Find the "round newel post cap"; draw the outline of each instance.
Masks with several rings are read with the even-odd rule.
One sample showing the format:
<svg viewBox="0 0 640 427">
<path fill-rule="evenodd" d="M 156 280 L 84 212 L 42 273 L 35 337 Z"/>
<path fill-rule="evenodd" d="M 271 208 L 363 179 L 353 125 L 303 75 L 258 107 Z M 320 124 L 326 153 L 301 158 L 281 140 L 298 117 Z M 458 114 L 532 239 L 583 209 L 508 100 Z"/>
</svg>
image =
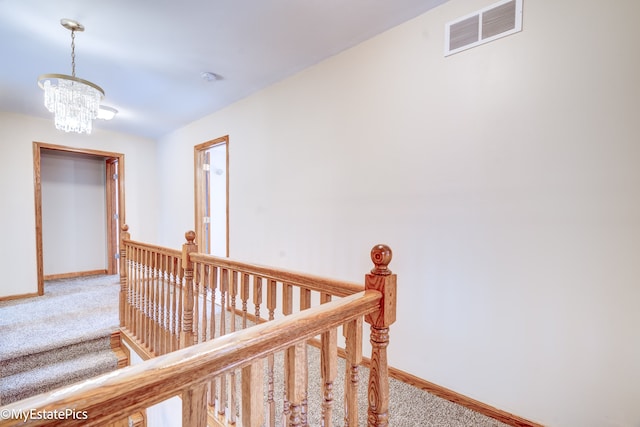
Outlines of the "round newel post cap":
<svg viewBox="0 0 640 427">
<path fill-rule="evenodd" d="M 127 224 L 123 224 L 121 227 L 122 231 L 127 232 L 129 230 L 129 226 Z"/>
<path fill-rule="evenodd" d="M 190 230 L 185 233 L 185 238 L 189 244 L 193 244 L 195 240 L 196 236 L 196 234 L 194 231 Z"/>
<path fill-rule="evenodd" d="M 392 252 L 389 246 L 382 244 L 378 244 L 372 248 L 371 253 L 371 259 L 375 266 L 371 271 L 372 274 L 381 275 L 390 275 L 391 271 L 387 268 L 392 259 Z"/>
</svg>

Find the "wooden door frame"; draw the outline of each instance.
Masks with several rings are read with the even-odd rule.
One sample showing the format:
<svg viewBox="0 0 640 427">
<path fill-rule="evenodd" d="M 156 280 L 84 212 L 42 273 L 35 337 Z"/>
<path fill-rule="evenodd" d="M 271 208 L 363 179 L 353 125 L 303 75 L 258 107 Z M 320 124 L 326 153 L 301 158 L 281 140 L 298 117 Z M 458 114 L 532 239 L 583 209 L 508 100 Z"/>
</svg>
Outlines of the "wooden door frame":
<svg viewBox="0 0 640 427">
<path fill-rule="evenodd" d="M 117 252 L 119 257 L 119 250 L 118 233 L 121 225 L 113 220 L 120 218 L 120 213 L 115 211 L 119 203 L 115 196 L 120 193 L 117 188 L 117 182 L 119 182 L 119 160 L 114 157 L 108 157 L 105 162 L 105 170 L 106 178 L 105 182 L 106 200 L 107 244 L 107 274 L 113 275 L 118 273 L 118 261 L 115 256 Z"/>
<path fill-rule="evenodd" d="M 204 160 L 204 153 L 209 149 L 217 145 L 226 144 L 225 162 L 226 170 L 226 225 L 226 252 L 225 256 L 229 258 L 229 237 L 230 233 L 229 226 L 229 136 L 227 135 L 194 146 L 194 203 L 196 242 L 203 249 L 202 238 L 204 233 L 203 218 L 205 209 L 204 202 L 204 198 L 202 194 L 205 190 L 203 179 L 202 168 Z"/>
<path fill-rule="evenodd" d="M 38 295 L 44 295 L 44 276 L 43 253 L 42 224 L 42 196 L 41 173 L 41 154 L 43 149 L 54 150 L 63 152 L 81 154 L 98 157 L 107 161 L 118 161 L 118 228 L 121 228 L 126 222 L 125 211 L 125 181 L 124 154 L 120 153 L 64 146 L 33 141 L 34 188 L 35 210 L 36 246 L 37 279 Z M 113 243 L 113 236 L 107 237 L 107 246 L 112 255 L 116 253 L 117 243 L 115 248 L 110 247 Z M 114 202 L 108 193 L 107 198 L 107 205 Z"/>
</svg>

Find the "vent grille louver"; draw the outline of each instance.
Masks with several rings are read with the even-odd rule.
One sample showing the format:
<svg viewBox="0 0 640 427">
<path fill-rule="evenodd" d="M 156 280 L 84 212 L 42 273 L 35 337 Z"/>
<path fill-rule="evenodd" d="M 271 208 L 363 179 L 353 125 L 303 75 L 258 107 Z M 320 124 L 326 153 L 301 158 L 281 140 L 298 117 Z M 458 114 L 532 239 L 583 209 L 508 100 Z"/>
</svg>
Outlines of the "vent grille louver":
<svg viewBox="0 0 640 427">
<path fill-rule="evenodd" d="M 497 39 L 521 31 L 522 27 L 522 0 L 503 0 L 479 11 L 467 15 L 445 24 L 445 57 L 453 54 Z"/>
</svg>

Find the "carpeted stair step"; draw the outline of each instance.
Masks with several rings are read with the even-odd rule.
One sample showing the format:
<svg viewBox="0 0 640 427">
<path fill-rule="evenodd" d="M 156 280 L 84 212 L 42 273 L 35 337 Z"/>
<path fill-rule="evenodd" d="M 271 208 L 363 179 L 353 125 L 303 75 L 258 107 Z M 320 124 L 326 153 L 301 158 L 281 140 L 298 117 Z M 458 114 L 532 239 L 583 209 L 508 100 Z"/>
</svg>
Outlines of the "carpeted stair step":
<svg viewBox="0 0 640 427">
<path fill-rule="evenodd" d="M 9 376 L 43 367 L 51 363 L 67 359 L 72 359 L 77 357 L 106 349 L 110 346 L 110 336 L 104 336 L 99 338 L 72 343 L 59 347 L 49 348 L 43 351 L 34 352 L 4 360 L 0 360 L 0 378 L 4 378 Z"/>
<path fill-rule="evenodd" d="M 0 378 L 0 401 L 2 405 L 111 371 L 116 369 L 119 361 L 111 346 L 111 334 L 118 330 L 119 322 L 118 315 L 119 275 L 85 277 L 46 282 L 44 296 L 16 300 L 0 301 Z"/>
<path fill-rule="evenodd" d="M 64 386 L 109 372 L 117 368 L 117 358 L 111 348 L 100 351 L 82 354 L 72 358 L 52 363 L 32 370 L 24 371 L 0 378 L 0 399 L 3 405 Z"/>
</svg>

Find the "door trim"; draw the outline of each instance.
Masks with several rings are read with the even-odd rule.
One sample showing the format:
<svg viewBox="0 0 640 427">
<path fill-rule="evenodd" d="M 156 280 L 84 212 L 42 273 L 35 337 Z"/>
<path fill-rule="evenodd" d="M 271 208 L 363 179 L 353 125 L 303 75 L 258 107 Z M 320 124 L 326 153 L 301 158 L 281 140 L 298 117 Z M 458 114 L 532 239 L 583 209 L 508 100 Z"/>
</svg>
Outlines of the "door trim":
<svg viewBox="0 0 640 427">
<path fill-rule="evenodd" d="M 204 155 L 207 150 L 217 145 L 226 144 L 226 157 L 225 161 L 226 171 L 226 232 L 226 252 L 225 256 L 229 258 L 229 237 L 230 233 L 229 226 L 229 136 L 227 135 L 194 146 L 194 203 L 196 242 L 200 248 L 204 247 L 202 243 L 202 238 L 204 231 L 203 220 L 205 209 L 205 198 L 203 195 L 205 188 L 202 171 L 204 160 Z"/>
<path fill-rule="evenodd" d="M 35 219 L 36 239 L 36 254 L 38 295 L 44 295 L 44 277 L 43 254 L 42 223 L 42 197 L 41 174 L 41 155 L 42 149 L 55 150 L 64 152 L 82 154 L 104 158 L 108 161 L 111 160 L 117 160 L 118 164 L 118 227 L 121 228 L 126 222 L 125 211 L 125 181 L 124 154 L 120 153 L 64 146 L 34 141 L 33 146 L 34 184 Z"/>
</svg>

